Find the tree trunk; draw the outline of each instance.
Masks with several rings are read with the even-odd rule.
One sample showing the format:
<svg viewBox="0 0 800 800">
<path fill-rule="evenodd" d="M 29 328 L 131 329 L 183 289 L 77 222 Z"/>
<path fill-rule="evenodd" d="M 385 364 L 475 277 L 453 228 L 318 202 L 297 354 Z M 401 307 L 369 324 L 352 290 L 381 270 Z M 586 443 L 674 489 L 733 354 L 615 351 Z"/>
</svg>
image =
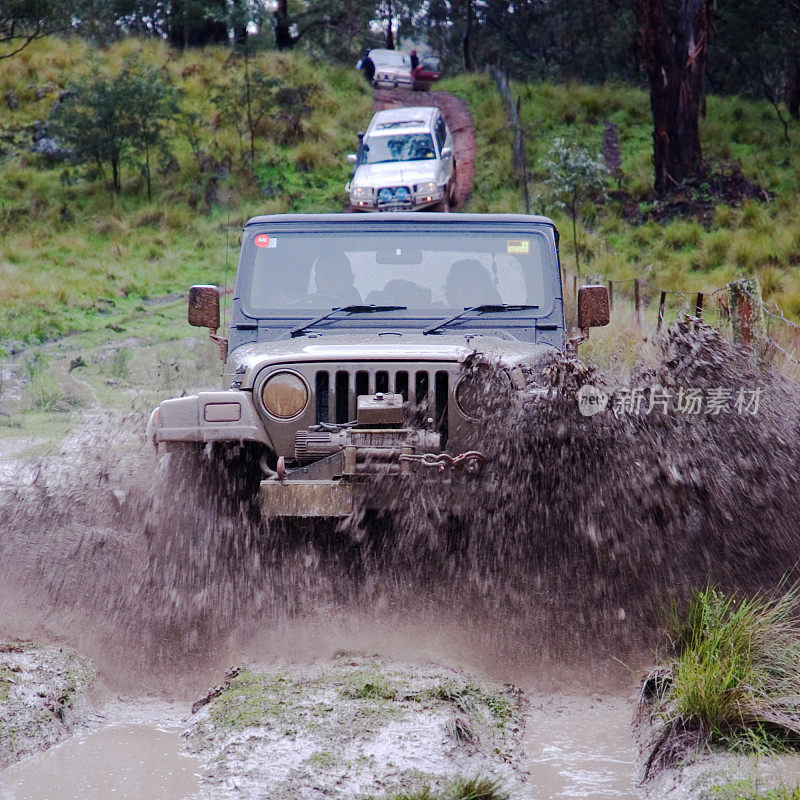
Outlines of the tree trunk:
<svg viewBox="0 0 800 800">
<path fill-rule="evenodd" d="M 393 15 L 392 0 L 386 0 L 387 12 L 387 22 L 385 36 L 385 45 L 386 49 L 393 50 L 395 49 L 393 26 Z"/>
<path fill-rule="evenodd" d="M 473 71 L 474 67 L 471 44 L 473 23 L 473 0 L 466 0 L 466 18 L 465 31 L 462 40 L 462 47 L 464 67 L 465 71 L 469 72 Z"/>
<path fill-rule="evenodd" d="M 649 77 L 653 130 L 654 187 L 657 195 L 662 196 L 685 181 L 700 177 L 703 171 L 702 151 L 699 134 L 699 118 L 703 95 L 704 74 L 709 45 L 714 31 L 713 22 L 716 0 L 682 0 L 678 11 L 671 13 L 665 8 L 665 0 L 636 0 L 637 21 L 639 28 L 639 43 L 644 64 Z"/>
<path fill-rule="evenodd" d="M 288 0 L 278 0 L 277 7 L 274 16 L 274 31 L 276 43 L 276 47 L 279 51 L 291 49 L 295 46 L 296 40 L 291 33 L 291 20 L 288 13 Z"/>
<path fill-rule="evenodd" d="M 793 53 L 791 57 L 786 96 L 787 107 L 792 118 L 796 120 L 800 119 L 800 55 Z"/>
</svg>

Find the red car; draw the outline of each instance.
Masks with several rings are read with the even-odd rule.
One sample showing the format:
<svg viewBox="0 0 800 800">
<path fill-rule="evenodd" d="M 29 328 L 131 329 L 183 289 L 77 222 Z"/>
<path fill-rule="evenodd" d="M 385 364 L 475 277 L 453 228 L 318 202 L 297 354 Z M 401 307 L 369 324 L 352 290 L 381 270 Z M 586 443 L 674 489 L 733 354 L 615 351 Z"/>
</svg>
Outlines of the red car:
<svg viewBox="0 0 800 800">
<path fill-rule="evenodd" d="M 413 84 L 413 89 L 417 91 L 428 91 L 433 83 L 439 80 L 441 76 L 440 67 L 440 59 L 435 56 L 427 56 L 422 60 L 412 72 Z"/>
</svg>

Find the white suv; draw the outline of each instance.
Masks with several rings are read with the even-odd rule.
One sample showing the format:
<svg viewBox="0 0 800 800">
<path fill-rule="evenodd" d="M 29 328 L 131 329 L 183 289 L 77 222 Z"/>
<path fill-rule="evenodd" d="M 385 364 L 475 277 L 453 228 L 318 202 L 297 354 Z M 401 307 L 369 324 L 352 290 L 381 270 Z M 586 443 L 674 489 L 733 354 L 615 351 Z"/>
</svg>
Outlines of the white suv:
<svg viewBox="0 0 800 800">
<path fill-rule="evenodd" d="M 432 208 L 447 210 L 455 203 L 456 181 L 456 169 L 453 140 L 439 109 L 431 106 L 390 109 L 376 113 L 362 138 L 358 153 L 349 155 L 348 160 L 355 168 L 353 176 L 345 188 L 349 196 L 351 211 L 393 211 Z"/>
</svg>

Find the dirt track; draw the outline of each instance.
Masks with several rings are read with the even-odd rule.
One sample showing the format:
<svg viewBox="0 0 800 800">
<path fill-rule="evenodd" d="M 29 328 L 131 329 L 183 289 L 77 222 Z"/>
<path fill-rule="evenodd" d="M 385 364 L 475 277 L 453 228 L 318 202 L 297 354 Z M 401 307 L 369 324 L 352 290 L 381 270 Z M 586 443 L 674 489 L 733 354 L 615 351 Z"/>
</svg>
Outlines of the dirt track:
<svg viewBox="0 0 800 800">
<path fill-rule="evenodd" d="M 475 136 L 471 115 L 464 101 L 446 92 L 418 92 L 396 89 L 376 89 L 375 94 L 375 110 L 408 106 L 435 106 L 441 109 L 455 142 L 455 159 L 457 170 L 457 204 L 459 208 L 464 206 L 469 198 L 471 190 L 475 155 Z"/>
</svg>

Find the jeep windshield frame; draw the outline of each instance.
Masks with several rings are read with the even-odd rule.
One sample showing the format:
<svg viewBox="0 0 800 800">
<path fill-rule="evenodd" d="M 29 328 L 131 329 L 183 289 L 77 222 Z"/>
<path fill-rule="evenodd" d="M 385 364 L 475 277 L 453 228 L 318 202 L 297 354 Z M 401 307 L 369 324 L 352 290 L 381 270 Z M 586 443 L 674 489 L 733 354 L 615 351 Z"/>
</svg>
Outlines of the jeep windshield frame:
<svg viewBox="0 0 800 800">
<path fill-rule="evenodd" d="M 468 308 L 483 305 L 519 305 L 519 309 L 469 315 L 458 326 L 458 334 L 507 331 L 516 339 L 533 341 L 537 325 L 564 330 L 562 297 L 555 227 L 545 218 L 508 215 L 403 214 L 359 216 L 327 215 L 280 215 L 255 218 L 246 223 L 233 303 L 231 329 L 258 329 L 260 339 L 273 339 L 337 308 L 350 305 L 395 305 L 407 308 L 384 313 L 336 317 L 336 325 L 315 324 L 314 333 L 406 331 L 418 332 Z M 340 259 L 335 271 L 348 273 L 348 296 L 315 291 L 319 260 L 331 253 Z M 467 261 L 471 277 L 460 280 L 461 286 L 480 281 L 481 291 L 445 294 L 456 261 L 465 272 Z M 296 298 L 289 292 L 278 298 L 275 287 L 279 281 L 295 282 Z"/>
</svg>

